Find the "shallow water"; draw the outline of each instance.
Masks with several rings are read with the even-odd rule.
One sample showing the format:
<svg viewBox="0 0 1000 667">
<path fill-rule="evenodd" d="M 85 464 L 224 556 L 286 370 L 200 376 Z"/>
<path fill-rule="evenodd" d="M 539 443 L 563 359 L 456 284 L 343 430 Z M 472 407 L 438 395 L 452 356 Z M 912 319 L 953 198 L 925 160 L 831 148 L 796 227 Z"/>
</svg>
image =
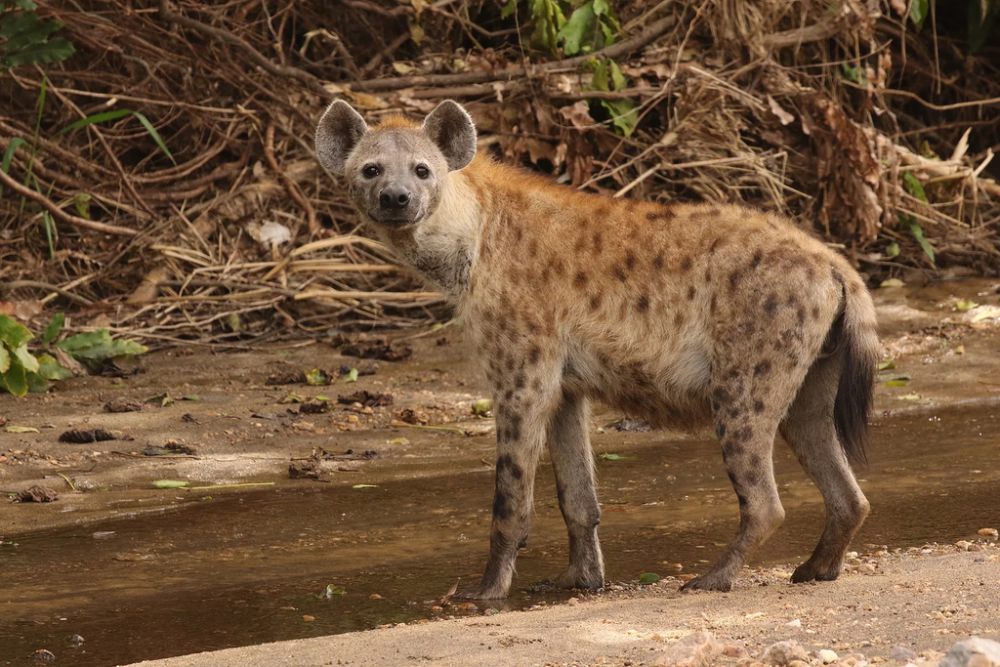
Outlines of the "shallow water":
<svg viewBox="0 0 1000 667">
<path fill-rule="evenodd" d="M 466 585 L 475 582 L 486 556 L 492 472 L 484 471 L 392 482 L 368 489 L 315 486 L 198 499 L 188 494 L 178 510 L 20 536 L 0 548 L 0 665 L 30 664 L 33 650 L 45 647 L 57 656 L 56 664 L 107 665 L 232 646 L 344 632 L 434 616 L 430 602 L 446 593 L 459 577 Z M 595 436 L 595 451 L 623 455 L 621 460 L 598 459 L 600 494 L 604 510 L 601 532 L 609 581 L 633 581 L 643 572 L 672 573 L 671 564 L 682 563 L 685 572 L 702 570 L 734 533 L 738 507 L 713 442 L 676 439 L 656 432 L 641 434 L 606 433 Z M 994 406 L 894 416 L 873 427 L 872 464 L 859 474 L 874 511 L 854 544 L 900 547 L 961 539 L 1000 522 L 1000 417 Z M 536 493 L 536 516 L 529 545 L 520 555 L 514 593 L 502 607 L 519 608 L 567 597 L 566 593 L 532 592 L 532 585 L 559 574 L 566 558 L 565 538 L 549 466 L 543 463 Z M 784 445 L 776 448 L 776 471 L 788 519 L 753 562 L 794 563 L 809 554 L 824 522 L 821 500 Z M 320 596 L 329 583 L 344 588 L 344 595 Z M 73 634 L 85 638 L 81 647 L 71 645 Z"/>
</svg>

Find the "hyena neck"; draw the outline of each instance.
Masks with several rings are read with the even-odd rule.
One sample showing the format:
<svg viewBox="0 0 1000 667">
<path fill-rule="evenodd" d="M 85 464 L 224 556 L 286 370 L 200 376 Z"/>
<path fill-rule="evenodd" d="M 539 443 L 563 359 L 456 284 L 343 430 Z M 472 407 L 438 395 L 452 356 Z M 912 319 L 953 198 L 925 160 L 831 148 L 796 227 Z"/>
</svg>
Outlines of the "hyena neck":
<svg viewBox="0 0 1000 667">
<path fill-rule="evenodd" d="M 411 229 L 383 232 L 384 240 L 409 264 L 422 274 L 426 279 L 446 292 L 454 300 L 460 301 L 467 291 L 472 267 L 476 259 L 482 225 L 482 211 L 478 199 L 465 174 L 457 170 L 448 174 L 443 182 L 440 202 L 433 214 Z"/>
</svg>

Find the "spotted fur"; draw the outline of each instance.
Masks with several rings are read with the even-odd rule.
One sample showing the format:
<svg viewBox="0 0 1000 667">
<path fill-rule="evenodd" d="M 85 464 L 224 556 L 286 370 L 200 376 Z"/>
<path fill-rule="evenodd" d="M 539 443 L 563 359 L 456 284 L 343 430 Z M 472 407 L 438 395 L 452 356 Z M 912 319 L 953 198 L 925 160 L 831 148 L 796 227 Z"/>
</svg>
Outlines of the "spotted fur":
<svg viewBox="0 0 1000 667">
<path fill-rule="evenodd" d="M 728 590 L 748 554 L 773 532 L 785 516 L 773 477 L 772 446 L 779 429 L 823 494 L 827 507 L 827 524 L 814 555 L 794 572 L 793 581 L 835 579 L 847 547 L 869 510 L 848 462 L 862 457 L 878 347 L 873 306 L 862 279 L 842 257 L 780 216 L 734 205 L 664 204 L 603 197 L 574 190 L 474 154 L 475 130 L 468 115 L 455 102 L 443 102 L 421 126 L 397 118 L 370 129 L 350 107 L 338 101 L 325 113 L 317 132 L 317 153 L 325 167 L 344 176 L 360 214 L 400 256 L 451 296 L 481 351 L 496 407 L 497 458 L 490 557 L 476 597 L 505 597 L 511 583 L 517 549 L 527 540 L 536 465 L 543 447 L 549 447 L 570 542 L 570 565 L 559 581 L 566 586 L 602 587 L 605 573 L 596 529 L 600 518 L 587 425 L 587 402 L 596 399 L 657 424 L 713 424 L 740 507 L 737 537 L 706 573 L 688 583 L 687 588 Z M 429 165 L 432 175 L 414 179 L 416 165 Z M 371 163 L 380 166 L 377 179 L 362 172 Z M 394 203 L 404 199 L 413 204 L 402 215 Z M 379 207 L 388 188 L 393 210 Z"/>
</svg>

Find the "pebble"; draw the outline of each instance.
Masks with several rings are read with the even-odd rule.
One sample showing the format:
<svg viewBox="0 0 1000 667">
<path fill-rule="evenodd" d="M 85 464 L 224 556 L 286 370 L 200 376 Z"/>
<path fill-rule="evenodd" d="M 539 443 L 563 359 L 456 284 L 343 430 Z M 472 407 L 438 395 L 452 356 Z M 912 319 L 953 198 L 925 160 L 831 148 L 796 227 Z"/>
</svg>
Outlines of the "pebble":
<svg viewBox="0 0 1000 667">
<path fill-rule="evenodd" d="M 570 606 L 574 606 L 579 604 L 580 600 L 576 597 L 570 597 L 570 598 L 566 600 L 566 604 Z"/>
<path fill-rule="evenodd" d="M 383 598 L 384 597 L 377 593 L 373 593 L 369 595 L 369 599 L 372 600 L 382 600 Z"/>
<path fill-rule="evenodd" d="M 829 664 L 837 661 L 839 658 L 838 654 L 834 651 L 830 649 L 822 649 L 817 652 L 817 657 L 825 664 Z"/>
<path fill-rule="evenodd" d="M 809 657 L 806 651 L 797 641 L 791 640 L 784 640 L 772 644 L 766 648 L 762 655 L 761 660 L 768 664 L 783 666 L 794 667 L 792 663 L 798 661 L 808 664 Z"/>
<path fill-rule="evenodd" d="M 81 646 L 85 641 L 84 637 L 78 634 L 74 634 L 70 637 L 69 641 L 72 646 L 77 647 Z"/>
<path fill-rule="evenodd" d="M 315 616 L 304 614 L 302 617 L 303 621 L 307 622 L 311 622 L 316 620 Z"/>
<path fill-rule="evenodd" d="M 973 543 L 966 540 L 961 540 L 955 543 L 955 545 L 958 548 L 964 551 L 968 551 L 970 547 L 971 547 Z"/>
<path fill-rule="evenodd" d="M 34 651 L 33 656 L 34 661 L 39 664 L 45 664 L 52 663 L 56 660 L 56 656 L 49 650 L 43 648 Z"/>
<path fill-rule="evenodd" d="M 1000 667 L 1000 642 L 975 636 L 955 643 L 939 663 L 939 667 Z"/>
<path fill-rule="evenodd" d="M 794 628 L 800 628 L 802 627 L 802 623 L 800 619 L 795 619 L 785 624 L 786 626 Z"/>
<path fill-rule="evenodd" d="M 978 535 L 985 537 L 998 538 L 1000 534 L 996 528 L 982 528 L 977 531 Z"/>
<path fill-rule="evenodd" d="M 893 660 L 901 662 L 909 662 L 915 660 L 917 657 L 917 653 L 908 647 L 900 645 L 895 645 L 890 651 L 888 657 Z"/>
<path fill-rule="evenodd" d="M 671 645 L 659 656 L 654 664 L 658 667 L 709 667 L 714 664 L 716 657 L 723 653 L 725 647 L 716 639 L 712 633 L 704 631 L 697 631 L 679 640 Z"/>
</svg>

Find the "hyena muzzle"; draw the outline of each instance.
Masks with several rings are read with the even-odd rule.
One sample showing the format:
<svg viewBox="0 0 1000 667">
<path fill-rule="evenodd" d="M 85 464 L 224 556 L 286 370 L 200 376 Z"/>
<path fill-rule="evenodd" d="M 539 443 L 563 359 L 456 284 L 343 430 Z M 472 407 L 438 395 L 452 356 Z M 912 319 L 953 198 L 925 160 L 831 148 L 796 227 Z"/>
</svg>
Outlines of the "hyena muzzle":
<svg viewBox="0 0 1000 667">
<path fill-rule="evenodd" d="M 873 305 L 863 281 L 845 259 L 780 216 L 733 205 L 663 204 L 611 198 L 576 191 L 477 154 L 474 123 L 458 103 L 443 101 L 420 125 L 394 116 L 371 128 L 347 103 L 334 101 L 317 125 L 316 152 L 323 167 L 343 179 L 362 218 L 401 258 L 450 295 L 481 352 L 494 397 L 498 454 L 488 565 L 475 597 L 504 598 L 511 584 L 516 554 L 527 539 L 537 461 L 547 444 L 556 477 L 559 503 L 569 534 L 569 566 L 558 582 L 569 587 L 600 588 L 605 578 L 597 531 L 600 515 L 588 429 L 588 400 L 595 399 L 655 423 L 712 424 L 721 445 L 723 460 L 739 502 L 740 522 L 736 538 L 707 572 L 685 584 L 686 589 L 729 590 L 748 554 L 770 536 L 785 517 L 773 475 L 772 448 L 779 431 L 824 497 L 827 522 L 815 551 L 792 575 L 795 582 L 836 579 L 849 543 L 870 510 L 849 463 L 863 459 L 879 347 Z"/>
</svg>

